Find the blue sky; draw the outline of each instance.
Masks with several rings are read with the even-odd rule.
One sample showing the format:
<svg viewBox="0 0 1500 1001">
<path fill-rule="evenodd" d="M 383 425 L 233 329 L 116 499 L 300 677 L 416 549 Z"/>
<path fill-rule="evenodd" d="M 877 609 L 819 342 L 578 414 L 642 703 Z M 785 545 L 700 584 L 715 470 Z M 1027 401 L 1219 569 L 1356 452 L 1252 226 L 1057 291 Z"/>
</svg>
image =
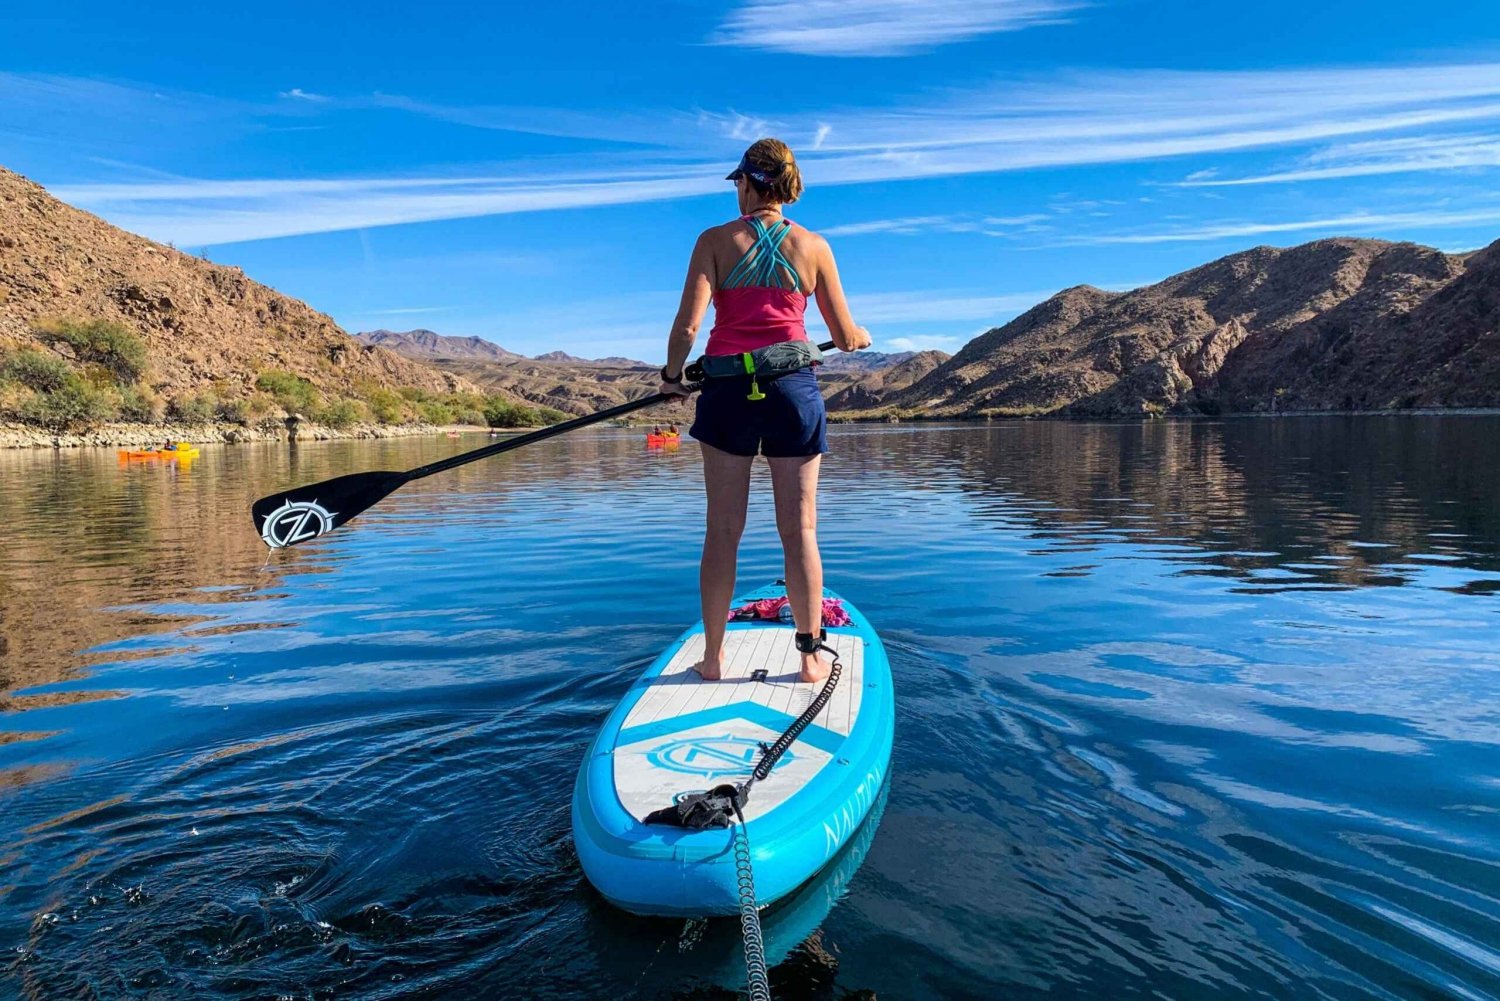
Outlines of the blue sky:
<svg viewBox="0 0 1500 1001">
<path fill-rule="evenodd" d="M 956 346 L 1070 284 L 1130 288 L 1255 244 L 1289 245 L 1328 235 L 1376 236 L 1466 251 L 1500 239 L 1500 4 L 1487 0 L 1417 6 L 1397 2 L 1160 0 L 730 0 L 720 3 L 478 5 L 308 2 L 223 8 L 160 0 L 148 16 L 128 4 L 60 1 L 9 11 L 0 49 L 0 162 L 118 225 L 227 264 L 329 313 L 348 330 L 419 327 L 489 338 L 513 350 L 659 358 L 692 242 L 699 229 L 733 216 L 732 186 L 721 179 L 750 139 L 777 134 L 796 148 L 810 190 L 789 215 L 832 239 L 856 315 L 884 350 Z"/>
</svg>

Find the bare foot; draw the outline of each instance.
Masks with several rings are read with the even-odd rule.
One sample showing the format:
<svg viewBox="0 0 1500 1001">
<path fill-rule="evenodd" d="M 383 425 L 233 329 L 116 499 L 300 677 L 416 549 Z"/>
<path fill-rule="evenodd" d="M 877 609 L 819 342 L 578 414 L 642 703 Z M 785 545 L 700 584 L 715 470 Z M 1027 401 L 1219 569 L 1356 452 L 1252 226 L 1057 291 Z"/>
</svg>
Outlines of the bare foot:
<svg viewBox="0 0 1500 1001">
<path fill-rule="evenodd" d="M 706 681 L 713 681 L 720 680 L 722 673 L 722 653 L 718 656 L 712 658 L 706 657 L 695 665 L 693 669 Z"/>
<path fill-rule="evenodd" d="M 801 657 L 802 663 L 800 675 L 800 681 L 807 683 L 818 682 L 826 679 L 829 675 L 831 666 L 829 662 L 825 661 L 815 653 L 802 653 Z"/>
</svg>

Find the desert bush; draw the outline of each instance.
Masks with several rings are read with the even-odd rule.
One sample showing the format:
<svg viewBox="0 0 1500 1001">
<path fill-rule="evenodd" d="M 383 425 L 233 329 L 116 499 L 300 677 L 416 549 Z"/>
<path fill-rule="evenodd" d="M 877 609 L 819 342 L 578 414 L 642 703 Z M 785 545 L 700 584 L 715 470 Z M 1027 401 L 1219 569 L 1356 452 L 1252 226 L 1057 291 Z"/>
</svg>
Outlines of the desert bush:
<svg viewBox="0 0 1500 1001">
<path fill-rule="evenodd" d="M 8 357 L 0 368 L 0 378 L 13 380 L 33 390 L 44 393 L 57 391 L 63 386 L 70 372 L 70 366 L 60 357 L 33 349 L 24 349 Z"/>
<path fill-rule="evenodd" d="M 554 408 L 543 406 L 536 408 L 539 418 L 539 423 L 546 425 L 551 425 L 559 423 L 569 419 L 573 416 Z"/>
<path fill-rule="evenodd" d="M 251 410 L 249 401 L 243 398 L 235 399 L 228 399 L 220 398 L 215 410 L 214 419 L 219 421 L 239 424 L 248 426 L 251 420 Z"/>
<path fill-rule="evenodd" d="M 417 408 L 420 418 L 425 422 L 438 425 L 450 424 L 454 422 L 454 414 L 452 409 L 444 403 L 433 401 L 419 403 Z"/>
<path fill-rule="evenodd" d="M 420 388 L 407 386 L 408 387 L 400 387 L 398 391 L 401 397 L 409 402 L 418 403 L 429 401 L 432 395 Z"/>
<path fill-rule="evenodd" d="M 316 388 L 307 380 L 292 373 L 280 370 L 269 370 L 258 374 L 255 387 L 272 395 L 278 405 L 288 412 L 309 415 L 319 408 L 320 399 Z"/>
<path fill-rule="evenodd" d="M 152 390 L 142 385 L 137 385 L 122 387 L 117 390 L 118 400 L 116 411 L 119 419 L 144 423 L 154 423 L 162 418 L 165 406 Z"/>
<path fill-rule="evenodd" d="M 394 424 L 402 421 L 406 414 L 406 403 L 399 394 L 387 388 L 377 387 L 366 391 L 365 400 L 377 421 L 384 424 Z"/>
<path fill-rule="evenodd" d="M 341 429 L 346 428 L 366 418 L 366 409 L 360 402 L 349 399 L 339 399 L 324 409 L 319 416 L 320 422 L 332 428 Z"/>
<path fill-rule="evenodd" d="M 90 426 L 114 417 L 118 406 L 118 394 L 111 390 L 100 390 L 70 372 L 61 387 L 49 392 L 37 392 L 21 403 L 19 416 L 22 420 L 53 431 L 62 431 Z"/>
<path fill-rule="evenodd" d="M 473 409 L 462 409 L 457 414 L 457 421 L 462 424 L 483 426 L 487 424 L 486 416 L 480 411 Z"/>
<path fill-rule="evenodd" d="M 137 381 L 144 371 L 146 360 L 146 347 L 137 334 L 121 323 L 99 319 L 90 321 L 56 320 L 41 323 L 36 328 L 37 335 L 51 346 L 66 345 L 80 362 L 98 364 L 106 369 L 117 383 L 128 385 Z"/>
<path fill-rule="evenodd" d="M 210 393 L 185 394 L 172 398 L 167 405 L 167 416 L 174 420 L 189 423 L 205 423 L 215 419 L 220 402 Z"/>
</svg>

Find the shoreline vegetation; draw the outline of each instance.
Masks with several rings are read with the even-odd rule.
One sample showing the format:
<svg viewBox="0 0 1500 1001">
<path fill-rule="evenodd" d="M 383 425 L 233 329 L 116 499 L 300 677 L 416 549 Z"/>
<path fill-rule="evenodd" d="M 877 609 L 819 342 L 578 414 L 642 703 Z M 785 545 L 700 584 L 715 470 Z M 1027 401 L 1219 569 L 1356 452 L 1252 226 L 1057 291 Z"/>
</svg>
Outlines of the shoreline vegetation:
<svg viewBox="0 0 1500 1001">
<path fill-rule="evenodd" d="M 322 391 L 308 379 L 274 367 L 258 372 L 247 391 L 221 379 L 208 388 L 162 394 L 146 380 L 150 360 L 144 341 L 125 324 L 102 319 L 84 320 L 57 318 L 32 323 L 33 344 L 0 351 L 0 447 L 65 447 L 75 445 L 147 445 L 167 440 L 214 442 L 389 437 L 426 434 L 451 424 L 479 430 L 541 427 L 565 419 L 567 415 L 546 406 L 532 406 L 501 396 L 461 390 L 440 393 L 418 387 L 391 387 L 371 382 L 357 384 L 351 393 L 336 395 Z"/>
</svg>

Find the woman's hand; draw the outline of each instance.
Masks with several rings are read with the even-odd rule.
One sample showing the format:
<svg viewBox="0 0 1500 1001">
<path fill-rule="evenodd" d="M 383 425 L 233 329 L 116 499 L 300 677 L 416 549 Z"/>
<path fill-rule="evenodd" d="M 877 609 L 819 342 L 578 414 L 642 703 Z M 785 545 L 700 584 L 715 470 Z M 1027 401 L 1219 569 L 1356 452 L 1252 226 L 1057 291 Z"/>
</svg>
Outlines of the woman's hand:
<svg viewBox="0 0 1500 1001">
<path fill-rule="evenodd" d="M 872 344 L 872 339 L 867 329 L 857 325 L 846 337 L 846 343 L 840 346 L 840 350 L 847 352 L 852 352 L 867 348 Z"/>
<path fill-rule="evenodd" d="M 658 392 L 668 395 L 677 395 L 685 398 L 691 395 L 690 390 L 681 382 L 672 383 L 661 381 Z"/>
</svg>

